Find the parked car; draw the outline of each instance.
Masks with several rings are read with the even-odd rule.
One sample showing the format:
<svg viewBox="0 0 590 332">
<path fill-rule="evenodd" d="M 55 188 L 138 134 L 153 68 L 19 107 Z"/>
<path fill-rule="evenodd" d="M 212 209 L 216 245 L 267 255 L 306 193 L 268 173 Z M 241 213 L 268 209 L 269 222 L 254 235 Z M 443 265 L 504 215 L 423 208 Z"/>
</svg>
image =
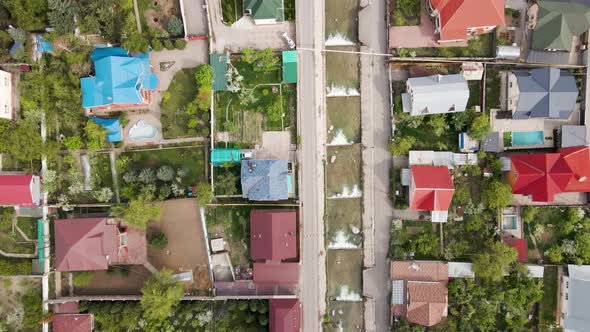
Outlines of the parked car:
<svg viewBox="0 0 590 332">
<path fill-rule="evenodd" d="M 286 32 L 282 34 L 283 39 L 286 41 L 290 49 L 295 49 L 296 47 L 295 43 L 289 36 Z"/>
</svg>

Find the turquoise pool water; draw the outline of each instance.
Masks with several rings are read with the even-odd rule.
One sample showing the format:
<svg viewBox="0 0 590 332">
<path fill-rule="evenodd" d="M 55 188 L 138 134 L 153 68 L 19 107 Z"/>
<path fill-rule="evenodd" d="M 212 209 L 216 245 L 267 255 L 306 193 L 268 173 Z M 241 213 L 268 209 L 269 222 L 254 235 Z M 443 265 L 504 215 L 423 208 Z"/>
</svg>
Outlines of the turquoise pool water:
<svg viewBox="0 0 590 332">
<path fill-rule="evenodd" d="M 516 230 L 518 226 L 517 223 L 517 216 L 503 216 L 502 229 L 505 230 Z"/>
<path fill-rule="evenodd" d="M 512 132 L 512 145 L 542 145 L 544 142 L 544 135 L 543 131 L 533 131 L 529 132 Z"/>
</svg>

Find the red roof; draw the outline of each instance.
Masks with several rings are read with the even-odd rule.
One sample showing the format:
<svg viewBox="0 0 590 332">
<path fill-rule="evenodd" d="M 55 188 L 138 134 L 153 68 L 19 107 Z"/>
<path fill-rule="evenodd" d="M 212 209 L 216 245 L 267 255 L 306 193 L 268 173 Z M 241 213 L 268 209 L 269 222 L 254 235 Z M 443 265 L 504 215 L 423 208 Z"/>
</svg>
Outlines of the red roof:
<svg viewBox="0 0 590 332">
<path fill-rule="evenodd" d="M 507 236 L 503 238 L 503 239 L 505 243 L 516 250 L 518 254 L 518 261 L 522 263 L 524 263 L 528 262 L 528 256 L 527 241 L 524 239 L 511 236 Z"/>
<path fill-rule="evenodd" d="M 38 177 L 34 177 L 33 175 L 7 174 L 0 175 L 0 205 L 6 205 L 29 206 L 39 204 L 33 201 L 32 187 L 31 182 L 35 181 L 39 181 Z"/>
<path fill-rule="evenodd" d="M 297 232 L 296 211 L 292 210 L 252 210 L 250 216 L 250 229 L 251 255 L 252 259 L 259 260 L 279 261 L 284 259 L 297 258 Z"/>
<path fill-rule="evenodd" d="M 472 28 L 505 25 L 504 0 L 431 0 L 432 7 L 438 11 L 440 15 L 440 40 L 463 40 L 467 39 L 467 29 Z"/>
<path fill-rule="evenodd" d="M 511 158 L 511 170 L 509 179 L 512 184 L 512 191 L 516 194 L 531 195 L 533 201 L 546 202 L 553 202 L 555 195 L 564 192 L 590 192 L 590 155 L 588 147 L 574 147 L 570 148 L 561 149 L 559 153 L 554 153 L 519 155 L 513 155 Z"/>
<path fill-rule="evenodd" d="M 93 328 L 93 316 L 90 314 L 60 314 L 53 317 L 52 324 L 54 332 L 91 332 Z"/>
<path fill-rule="evenodd" d="M 53 312 L 56 314 L 66 314 L 77 313 L 79 312 L 78 308 L 80 303 L 76 302 L 66 302 L 64 303 L 54 304 L 53 307 Z"/>
<path fill-rule="evenodd" d="M 269 310 L 270 332 L 299 332 L 301 329 L 301 306 L 298 299 L 269 299 Z"/>
<path fill-rule="evenodd" d="M 414 190 L 411 202 L 411 209 L 416 210 L 422 210 L 437 211 L 448 210 L 454 193 L 454 185 L 447 166 L 435 166 L 413 165 L 411 169 L 413 185 Z"/>
<path fill-rule="evenodd" d="M 253 263 L 253 281 L 257 283 L 286 284 L 297 284 L 299 279 L 299 263 L 273 263 L 268 262 L 264 263 Z"/>
</svg>

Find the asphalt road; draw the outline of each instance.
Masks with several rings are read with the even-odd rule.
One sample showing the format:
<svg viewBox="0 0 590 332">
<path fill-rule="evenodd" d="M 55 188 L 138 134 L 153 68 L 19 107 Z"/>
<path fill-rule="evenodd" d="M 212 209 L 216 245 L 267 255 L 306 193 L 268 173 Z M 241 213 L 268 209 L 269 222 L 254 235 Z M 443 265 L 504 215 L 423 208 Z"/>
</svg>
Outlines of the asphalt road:
<svg viewBox="0 0 590 332">
<path fill-rule="evenodd" d="M 325 310 L 325 259 L 323 247 L 324 174 L 323 163 L 325 152 L 325 116 L 324 77 L 323 58 L 321 50 L 323 46 L 323 24 L 324 16 L 323 1 L 296 0 L 296 40 L 299 47 L 317 50 L 303 50 L 299 52 L 298 112 L 299 124 L 299 134 L 301 138 L 299 175 L 300 183 L 302 238 L 302 265 L 300 281 L 300 296 L 303 306 L 303 331 L 310 332 L 320 331 L 322 317 Z"/>
</svg>

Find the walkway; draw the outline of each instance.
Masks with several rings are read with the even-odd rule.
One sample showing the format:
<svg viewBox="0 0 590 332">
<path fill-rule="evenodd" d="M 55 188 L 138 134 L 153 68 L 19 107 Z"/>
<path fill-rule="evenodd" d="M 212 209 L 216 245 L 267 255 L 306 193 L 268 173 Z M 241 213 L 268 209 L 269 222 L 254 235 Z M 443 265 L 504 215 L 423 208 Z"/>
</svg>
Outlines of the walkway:
<svg viewBox="0 0 590 332">
<path fill-rule="evenodd" d="M 207 12 L 205 2 L 205 0 L 181 0 L 180 2 L 183 12 L 183 16 L 185 31 L 185 36 L 204 36 L 208 35 L 208 31 Z"/>
<path fill-rule="evenodd" d="M 119 187 L 118 180 L 118 176 L 116 164 L 116 154 L 114 150 L 111 150 L 109 153 L 111 171 L 114 190 L 115 197 L 117 203 L 120 203 Z"/>
<path fill-rule="evenodd" d="M 249 17 L 243 17 L 231 26 L 225 25 L 222 20 L 222 12 L 220 4 L 221 0 L 207 0 L 208 3 L 209 15 L 212 27 L 211 36 L 211 52 L 216 53 L 224 53 L 225 51 L 238 52 L 246 48 L 260 49 L 271 48 L 274 50 L 287 49 L 287 46 L 281 35 L 286 32 L 291 38 L 295 40 L 295 26 L 294 22 L 281 22 L 276 24 L 260 26 L 255 25 Z M 311 10 L 309 0 L 297 7 L 297 12 L 304 9 Z M 306 25 L 310 25 L 312 20 L 305 17 Z M 297 21 L 300 22 L 300 15 L 297 15 Z"/>
</svg>

